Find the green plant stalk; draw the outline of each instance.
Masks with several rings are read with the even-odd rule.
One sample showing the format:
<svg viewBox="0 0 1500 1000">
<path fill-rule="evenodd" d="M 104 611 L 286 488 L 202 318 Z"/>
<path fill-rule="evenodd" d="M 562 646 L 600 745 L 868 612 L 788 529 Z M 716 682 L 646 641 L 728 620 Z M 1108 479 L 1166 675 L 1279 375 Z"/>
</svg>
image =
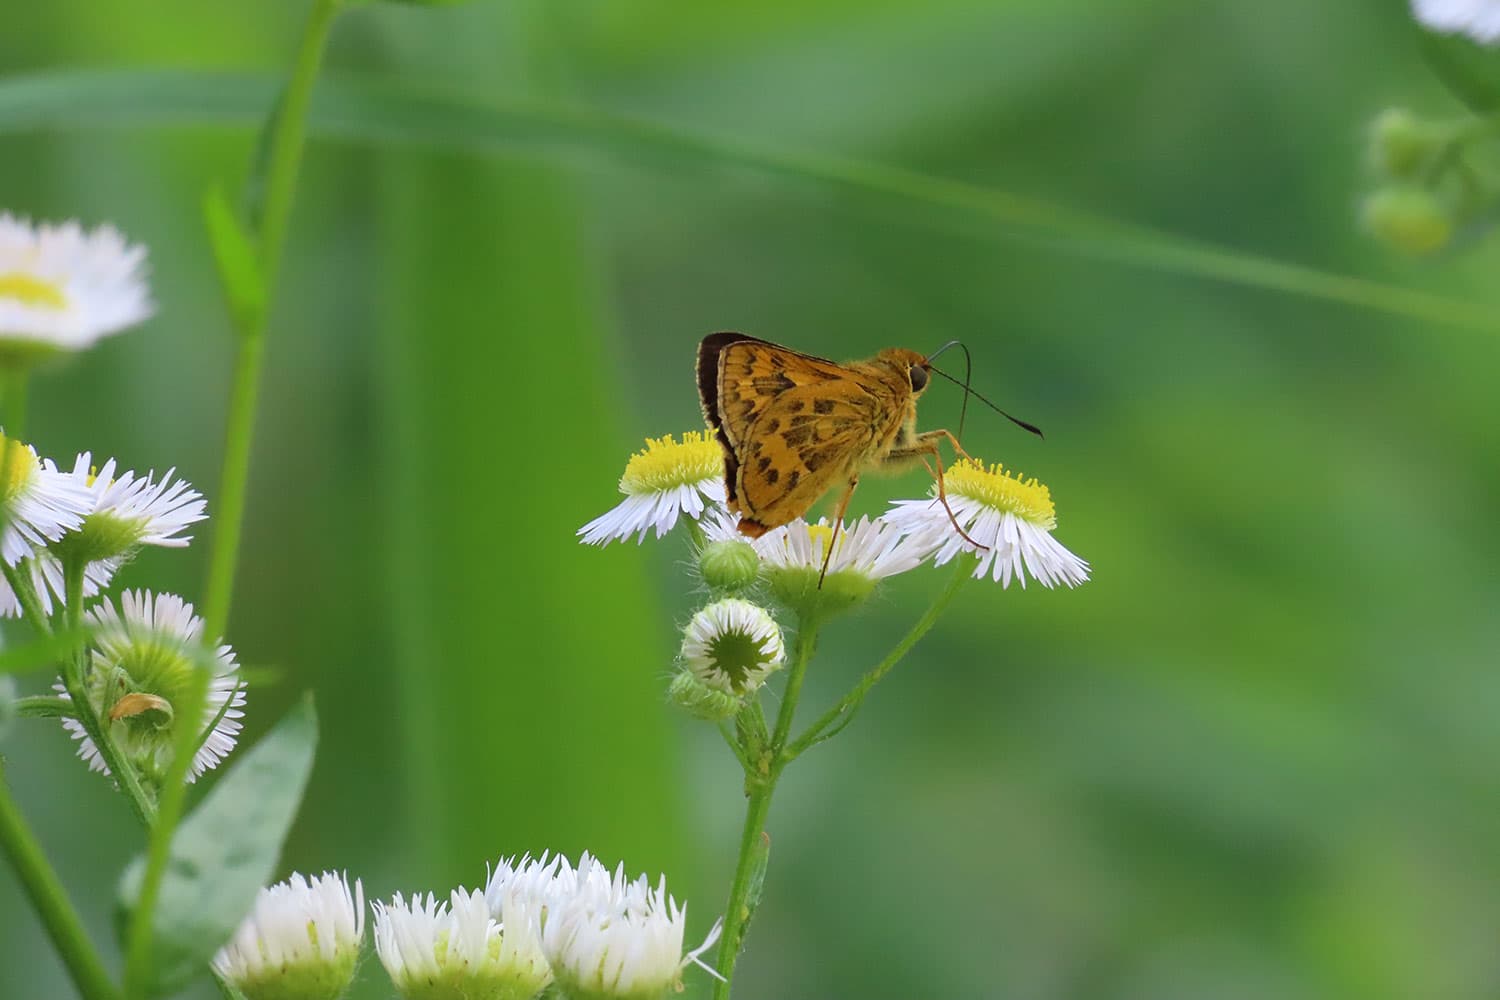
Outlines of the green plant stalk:
<svg viewBox="0 0 1500 1000">
<path fill-rule="evenodd" d="M 210 554 L 204 604 L 205 638 L 216 642 L 227 626 L 243 523 L 269 307 L 287 232 L 305 143 L 308 107 L 330 31 L 343 0 L 314 0 L 290 79 L 274 117 L 267 152 L 264 201 L 259 221 L 258 243 L 260 271 L 266 286 L 259 309 L 237 321 L 238 343 L 226 427 L 224 456 L 215 533 Z"/>
<path fill-rule="evenodd" d="M 972 577 L 974 558 L 960 555 L 948 584 L 937 596 L 924 614 L 883 660 L 863 676 L 851 691 L 786 748 L 779 766 L 783 767 L 811 747 L 836 734 L 849 722 L 875 684 L 888 674 L 935 624 L 962 587 Z"/>
<path fill-rule="evenodd" d="M 0 769 L 0 843 L 18 879 L 40 918 L 80 995 L 87 1000 L 114 1000 L 119 995 L 58 877 L 46 858 L 39 843 L 26 824 L 10 793 L 9 786 Z"/>
<path fill-rule="evenodd" d="M 178 705 L 174 706 L 177 726 L 173 743 L 173 756 L 163 781 L 156 821 L 150 832 L 146 866 L 136 907 L 130 917 L 126 946 L 125 997 L 129 1000 L 142 1000 L 149 996 L 154 912 L 170 852 L 172 837 L 183 813 L 187 787 L 187 774 L 195 753 L 212 671 L 198 664 Z"/>
<path fill-rule="evenodd" d="M 28 622 L 40 635 L 44 637 L 52 634 L 50 622 L 40 603 L 29 578 L 21 573 L 18 567 L 0 564 L 0 570 L 16 595 L 23 614 Z"/>
<path fill-rule="evenodd" d="M 305 143 L 308 108 L 330 31 L 341 6 L 341 0 L 313 0 L 293 69 L 274 117 L 266 156 L 265 195 L 259 222 L 258 245 L 261 276 L 266 284 L 260 308 L 236 323 L 239 337 L 226 429 L 219 511 L 206 584 L 204 640 L 211 649 L 227 626 L 242 530 L 269 306 L 289 223 Z M 197 725 L 182 721 L 175 735 L 173 757 L 163 784 L 157 820 L 151 832 L 139 899 L 130 919 L 126 950 L 126 997 L 131 1000 L 148 996 L 154 913 L 173 838 L 184 809 L 188 772 L 199 736 Z M 210 670 L 199 668 L 179 705 L 179 720 L 201 721 L 210 681 Z"/>
<path fill-rule="evenodd" d="M 781 751 L 792 724 L 804 677 L 814 648 L 820 623 L 812 619 L 805 619 L 799 623 L 792 661 L 771 741 L 764 749 L 757 766 L 746 768 L 747 807 L 735 872 L 726 906 L 717 966 L 722 979 L 715 983 L 714 1000 L 729 1000 L 733 972 L 750 916 L 748 900 L 754 877 L 758 847 L 776 785 L 781 775 Z"/>
</svg>

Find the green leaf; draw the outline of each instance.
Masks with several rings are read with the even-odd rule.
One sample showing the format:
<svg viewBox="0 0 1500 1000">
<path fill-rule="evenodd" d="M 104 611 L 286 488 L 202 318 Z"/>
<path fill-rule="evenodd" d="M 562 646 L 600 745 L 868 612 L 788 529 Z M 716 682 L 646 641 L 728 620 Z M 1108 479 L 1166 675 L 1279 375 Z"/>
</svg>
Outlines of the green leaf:
<svg viewBox="0 0 1500 1000">
<path fill-rule="evenodd" d="M 1455 96 L 1475 112 L 1485 114 L 1500 110 L 1500 48 L 1486 47 L 1461 34 L 1446 34 L 1423 30 L 1420 34 L 1422 52 L 1433 71 Z"/>
<path fill-rule="evenodd" d="M 266 292 L 262 271 L 254 244 L 231 205 L 221 186 L 215 184 L 206 193 L 203 204 L 203 214 L 221 285 L 231 312 L 241 326 L 265 308 Z"/>
<path fill-rule="evenodd" d="M 229 937 L 275 871 L 285 835 L 297 811 L 312 766 L 317 737 L 317 718 L 310 698 L 289 712 L 255 747 L 243 754 L 185 819 L 175 833 L 153 920 L 151 996 L 173 993 L 204 971 L 207 961 Z M 126 869 L 120 885 L 120 906 L 130 910 L 138 900 L 146 859 L 138 856 Z"/>
</svg>

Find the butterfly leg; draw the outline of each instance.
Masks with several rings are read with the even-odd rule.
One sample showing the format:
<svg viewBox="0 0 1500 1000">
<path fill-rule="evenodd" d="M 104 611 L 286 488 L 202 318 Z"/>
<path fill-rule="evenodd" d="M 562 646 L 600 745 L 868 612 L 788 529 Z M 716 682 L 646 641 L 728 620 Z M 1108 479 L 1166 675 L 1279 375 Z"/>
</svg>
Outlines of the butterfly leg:
<svg viewBox="0 0 1500 1000">
<path fill-rule="evenodd" d="M 968 457 L 950 432 L 940 429 L 918 435 L 912 445 L 893 449 L 883 461 L 894 466 L 918 457 L 935 480 L 938 488 L 938 498 L 957 533 L 967 542 L 982 551 L 989 549 L 971 537 L 961 525 L 947 500 L 944 481 L 944 472 L 939 443 L 945 438 L 955 447 L 956 452 L 964 457 Z"/>
<path fill-rule="evenodd" d="M 834 547 L 838 539 L 849 503 L 858 481 L 858 475 L 849 479 L 834 514 L 832 532 L 830 536 L 823 560 L 818 580 L 818 589 L 821 589 L 831 558 Z"/>
</svg>

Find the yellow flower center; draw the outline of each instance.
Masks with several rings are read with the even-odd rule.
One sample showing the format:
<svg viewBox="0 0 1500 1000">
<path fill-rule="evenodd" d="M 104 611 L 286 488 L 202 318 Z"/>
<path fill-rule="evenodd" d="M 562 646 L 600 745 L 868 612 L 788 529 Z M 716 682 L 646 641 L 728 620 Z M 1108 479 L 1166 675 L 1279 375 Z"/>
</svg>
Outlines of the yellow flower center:
<svg viewBox="0 0 1500 1000">
<path fill-rule="evenodd" d="M 827 553 L 827 546 L 833 535 L 833 526 L 822 524 L 809 524 L 807 528 L 809 537 L 815 551 Z"/>
<path fill-rule="evenodd" d="M 4 479 L 0 483 L 0 500 L 10 501 L 20 494 L 30 480 L 38 464 L 36 456 L 27 446 L 18 441 L 10 440 L 0 433 L 0 466 L 3 470 Z"/>
<path fill-rule="evenodd" d="M 62 309 L 67 306 L 67 300 L 61 287 L 56 284 L 42 280 L 34 275 L 20 272 L 0 273 L 0 298 L 9 298 L 19 300 L 22 304 L 41 308 Z"/>
<path fill-rule="evenodd" d="M 647 439 L 645 449 L 634 454 L 629 461 L 619 484 L 622 492 L 631 495 L 662 492 L 684 485 L 690 485 L 722 477 L 724 470 L 721 447 L 713 437 L 703 432 L 686 432 L 681 443 L 676 442 L 671 435 L 656 439 Z"/>
<path fill-rule="evenodd" d="M 1056 527 L 1055 509 L 1048 487 L 1034 478 L 1027 478 L 1005 471 L 999 462 L 988 468 L 982 463 L 967 459 L 963 459 L 945 471 L 945 487 L 948 493 L 971 498 L 993 509 L 1011 513 L 1049 531 Z"/>
</svg>

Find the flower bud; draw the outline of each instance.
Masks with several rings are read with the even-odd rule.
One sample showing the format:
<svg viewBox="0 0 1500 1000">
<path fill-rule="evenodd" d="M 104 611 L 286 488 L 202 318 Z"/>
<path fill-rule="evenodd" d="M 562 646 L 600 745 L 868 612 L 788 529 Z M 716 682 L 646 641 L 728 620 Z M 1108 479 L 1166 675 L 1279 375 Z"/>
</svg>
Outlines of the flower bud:
<svg viewBox="0 0 1500 1000">
<path fill-rule="evenodd" d="M 1410 181 L 1417 178 L 1431 158 L 1443 145 L 1445 139 L 1443 127 L 1422 121 L 1406 109 L 1389 108 L 1379 114 L 1371 124 L 1369 154 L 1374 167 L 1392 179 Z"/>
<path fill-rule="evenodd" d="M 706 584 L 715 590 L 736 593 L 746 590 L 755 583 L 759 575 L 760 559 L 754 547 L 746 541 L 729 540 L 709 542 L 699 553 L 699 569 Z"/>
<path fill-rule="evenodd" d="M 1363 207 L 1363 222 L 1376 238 L 1397 249 L 1414 254 L 1426 254 L 1439 250 L 1448 244 L 1453 235 L 1454 223 L 1446 207 L 1433 193 L 1416 186 L 1403 185 L 1384 188 L 1369 196 Z"/>
<path fill-rule="evenodd" d="M 681 670 L 673 678 L 668 689 L 668 699 L 695 717 L 712 722 L 726 721 L 736 715 L 743 706 L 741 699 L 732 693 L 704 684 L 691 670 Z"/>
</svg>

